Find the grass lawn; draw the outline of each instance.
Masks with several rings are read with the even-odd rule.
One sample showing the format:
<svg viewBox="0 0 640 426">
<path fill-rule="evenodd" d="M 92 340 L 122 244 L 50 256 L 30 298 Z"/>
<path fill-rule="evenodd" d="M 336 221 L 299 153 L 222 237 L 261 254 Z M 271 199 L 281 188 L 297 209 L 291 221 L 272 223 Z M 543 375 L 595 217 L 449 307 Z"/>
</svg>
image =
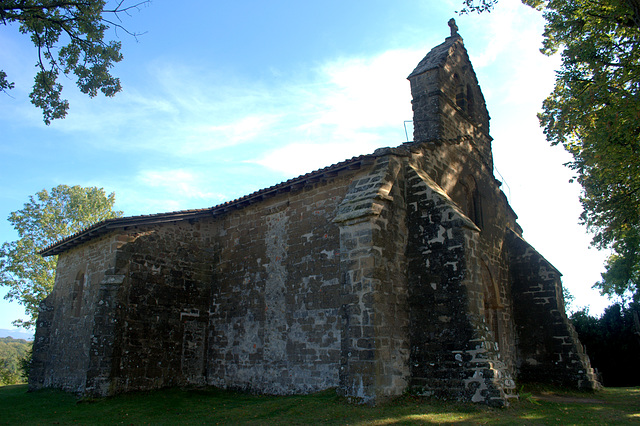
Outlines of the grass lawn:
<svg viewBox="0 0 640 426">
<path fill-rule="evenodd" d="M 640 388 L 609 388 L 594 394 L 570 393 L 537 389 L 531 393 L 522 393 L 521 399 L 513 402 L 509 408 L 499 409 L 472 404 L 438 402 L 408 396 L 378 407 L 359 406 L 348 404 L 331 390 L 310 395 L 285 397 L 259 396 L 211 389 L 199 390 L 170 389 L 151 392 L 136 393 L 89 401 L 77 399 L 73 394 L 50 390 L 27 393 L 27 385 L 0 386 L 0 425 L 92 424 L 161 425 L 221 424 L 327 424 L 346 425 L 447 424 L 532 424 L 593 425 L 640 423 Z"/>
</svg>

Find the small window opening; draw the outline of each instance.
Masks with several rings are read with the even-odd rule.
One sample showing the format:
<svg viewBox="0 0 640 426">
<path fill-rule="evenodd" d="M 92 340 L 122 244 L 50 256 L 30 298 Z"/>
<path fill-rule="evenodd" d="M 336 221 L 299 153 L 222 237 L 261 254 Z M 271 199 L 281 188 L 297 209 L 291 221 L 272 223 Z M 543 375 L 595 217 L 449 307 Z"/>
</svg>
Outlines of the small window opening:
<svg viewBox="0 0 640 426">
<path fill-rule="evenodd" d="M 472 193 L 470 203 L 473 207 L 472 215 L 470 217 L 477 226 L 482 229 L 484 225 L 483 222 L 481 199 L 477 186 Z"/>
<path fill-rule="evenodd" d="M 466 96 L 466 110 L 467 112 L 470 116 L 474 114 L 474 100 L 473 91 L 470 85 L 467 85 Z"/>
</svg>

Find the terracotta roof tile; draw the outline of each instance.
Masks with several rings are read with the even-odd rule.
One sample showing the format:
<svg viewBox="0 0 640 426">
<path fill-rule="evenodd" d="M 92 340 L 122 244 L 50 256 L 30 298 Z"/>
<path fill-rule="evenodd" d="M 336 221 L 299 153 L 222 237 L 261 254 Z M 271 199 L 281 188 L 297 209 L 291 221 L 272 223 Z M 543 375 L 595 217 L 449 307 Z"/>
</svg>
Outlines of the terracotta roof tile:
<svg viewBox="0 0 640 426">
<path fill-rule="evenodd" d="M 328 173 L 337 173 L 344 170 L 358 168 L 363 164 L 372 163 L 379 154 L 374 153 L 355 157 L 305 174 L 257 191 L 237 199 L 233 200 L 208 208 L 187 210 L 109 219 L 96 223 L 72 235 L 66 237 L 39 251 L 42 256 L 56 255 L 98 236 L 103 235 L 112 230 L 129 226 L 144 225 L 186 220 L 213 215 L 220 215 L 232 210 L 240 209 L 273 195 L 296 189 L 321 178 Z"/>
</svg>

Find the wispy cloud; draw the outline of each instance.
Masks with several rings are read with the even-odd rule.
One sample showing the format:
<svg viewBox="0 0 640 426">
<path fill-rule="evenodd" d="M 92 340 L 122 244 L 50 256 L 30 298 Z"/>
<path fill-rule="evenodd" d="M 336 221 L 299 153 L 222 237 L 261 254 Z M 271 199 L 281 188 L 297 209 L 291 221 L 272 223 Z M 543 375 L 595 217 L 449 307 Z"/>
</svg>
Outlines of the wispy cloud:
<svg viewBox="0 0 640 426">
<path fill-rule="evenodd" d="M 372 144 L 365 140 L 345 139 L 343 143 L 337 142 L 331 142 L 319 144 L 307 143 L 293 143 L 272 151 L 262 157 L 248 162 L 261 165 L 281 173 L 289 177 L 301 175 L 330 165 L 355 156 L 372 152 Z"/>
<path fill-rule="evenodd" d="M 371 57 L 341 58 L 319 65 L 304 75 L 291 75 L 282 83 L 269 85 L 235 79 L 225 80 L 214 72 L 209 74 L 181 65 L 155 63 L 146 71 L 154 83 L 121 93 L 114 99 L 87 99 L 81 96 L 73 99 L 74 113 L 55 128 L 61 132 L 101 134 L 101 138 L 82 141 L 105 150 L 135 153 L 142 156 L 149 153 L 161 154 L 201 163 L 203 154 L 225 149 L 225 156 L 235 146 L 246 144 L 252 150 L 242 151 L 240 158 L 286 175 L 305 172 L 356 155 L 371 151 L 380 146 L 396 145 L 405 141 L 403 121 L 411 118 L 409 85 L 405 78 L 424 53 L 416 50 L 391 50 Z"/>
<path fill-rule="evenodd" d="M 309 126 L 331 124 L 344 128 L 370 129 L 396 125 L 411 115 L 410 105 L 409 84 L 406 77 L 424 53 L 412 50 L 394 50 L 385 52 L 373 57 L 340 59 L 326 65 L 320 69 L 321 79 L 325 80 L 326 89 L 319 93 L 317 102 L 324 108 L 319 117 L 309 124 Z"/>
<path fill-rule="evenodd" d="M 146 169 L 138 172 L 130 186 L 119 185 L 124 188 L 117 193 L 118 207 L 130 214 L 147 214 L 151 212 L 163 212 L 195 208 L 202 208 L 218 204 L 227 199 L 227 195 L 215 190 L 215 184 L 211 183 L 206 174 L 199 171 L 187 169 Z"/>
<path fill-rule="evenodd" d="M 271 129 L 283 121 L 283 116 L 279 114 L 253 114 L 237 118 L 234 122 L 211 125 L 195 125 L 188 131 L 190 140 L 186 141 L 184 147 L 188 153 L 197 154 L 198 152 L 209 151 L 225 147 L 229 147 L 248 142 L 254 142 L 262 136 L 269 134 Z"/>
<path fill-rule="evenodd" d="M 412 118 L 409 84 L 406 77 L 425 52 L 414 50 L 390 50 L 371 57 L 340 58 L 320 66 L 315 71 L 314 91 L 301 98 L 306 100 L 300 105 L 289 105 L 292 110 L 297 108 L 302 112 L 298 121 L 291 123 L 287 142 L 250 161 L 291 176 L 300 174 L 326 166 L 360 154 L 369 153 L 381 146 L 395 146 L 405 141 L 403 122 Z M 302 86 L 293 91 L 301 92 L 306 89 Z"/>
</svg>

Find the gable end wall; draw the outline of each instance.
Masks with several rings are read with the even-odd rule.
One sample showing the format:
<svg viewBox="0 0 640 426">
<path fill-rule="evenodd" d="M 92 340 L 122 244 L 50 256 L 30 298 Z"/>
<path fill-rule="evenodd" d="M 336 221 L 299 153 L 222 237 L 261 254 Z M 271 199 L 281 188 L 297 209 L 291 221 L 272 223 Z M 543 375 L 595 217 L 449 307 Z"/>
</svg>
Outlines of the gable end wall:
<svg viewBox="0 0 640 426">
<path fill-rule="evenodd" d="M 61 254 L 58 259 L 54 288 L 49 296 L 41 303 L 34 342 L 33 361 L 29 381 L 31 391 L 47 386 L 77 393 L 84 393 L 87 386 L 87 371 L 90 367 L 91 360 L 100 349 L 95 346 L 95 322 L 104 300 L 101 294 L 105 277 L 114 271 L 116 251 L 123 243 L 114 232 L 103 237 Z M 114 335 L 104 335 L 102 345 L 110 345 Z"/>
</svg>

